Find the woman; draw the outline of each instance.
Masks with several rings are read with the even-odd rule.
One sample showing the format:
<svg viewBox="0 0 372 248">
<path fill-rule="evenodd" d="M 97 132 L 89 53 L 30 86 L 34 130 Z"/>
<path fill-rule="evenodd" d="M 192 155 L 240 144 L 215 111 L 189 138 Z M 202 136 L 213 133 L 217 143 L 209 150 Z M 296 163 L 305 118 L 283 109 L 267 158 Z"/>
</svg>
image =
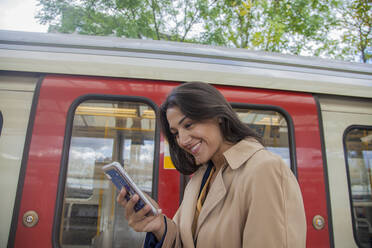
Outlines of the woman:
<svg viewBox="0 0 372 248">
<path fill-rule="evenodd" d="M 185 190 L 183 201 L 172 220 L 161 214 L 157 216 L 145 216 L 150 209 L 148 205 L 137 213 L 132 209 L 138 199 L 137 195 L 127 202 L 124 197 L 126 193 L 124 189 L 119 194 L 117 200 L 125 209 L 125 215 L 130 226 L 136 231 L 147 232 L 145 247 L 278 247 L 298 248 L 306 246 L 306 224 L 304 208 L 301 193 L 296 178 L 280 157 L 264 149 L 255 133 L 245 124 L 241 122 L 229 104 L 219 91 L 210 85 L 202 83 L 186 83 L 177 87 L 170 93 L 160 109 L 160 121 L 163 133 L 168 141 L 172 161 L 178 171 L 186 175 L 193 174 Z"/>
</svg>

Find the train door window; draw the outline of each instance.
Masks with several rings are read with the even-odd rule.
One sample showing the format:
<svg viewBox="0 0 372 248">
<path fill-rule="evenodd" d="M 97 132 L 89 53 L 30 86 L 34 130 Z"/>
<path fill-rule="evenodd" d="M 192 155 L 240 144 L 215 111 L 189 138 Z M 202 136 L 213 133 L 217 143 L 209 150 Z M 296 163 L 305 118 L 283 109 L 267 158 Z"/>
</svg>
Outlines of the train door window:
<svg viewBox="0 0 372 248">
<path fill-rule="evenodd" d="M 276 154 L 280 155 L 289 167 L 291 166 L 290 156 L 289 143 L 288 127 L 286 119 L 282 114 L 276 111 L 264 110 L 257 110 L 241 108 L 234 108 L 238 116 L 243 122 L 247 124 L 261 137 L 266 148 Z"/>
<path fill-rule="evenodd" d="M 352 212 L 355 237 L 358 244 L 362 247 L 372 247 L 372 169 L 372 127 L 351 127 L 346 130 L 344 137 L 344 143 L 348 177 L 350 194 L 351 196 Z"/>
<path fill-rule="evenodd" d="M 104 175 L 101 170 L 102 166 L 113 161 L 120 161 L 142 190 L 151 196 L 152 190 L 154 155 L 155 121 L 155 114 L 153 109 L 147 104 L 135 102 L 129 102 L 94 100 L 90 100 L 80 104 L 76 109 L 73 122 L 65 187 L 63 211 L 60 232 L 60 243 L 62 247 L 139 247 L 143 241 L 144 235 L 135 232 L 129 228 L 123 215 L 124 211 L 116 202 L 117 191 Z"/>
</svg>

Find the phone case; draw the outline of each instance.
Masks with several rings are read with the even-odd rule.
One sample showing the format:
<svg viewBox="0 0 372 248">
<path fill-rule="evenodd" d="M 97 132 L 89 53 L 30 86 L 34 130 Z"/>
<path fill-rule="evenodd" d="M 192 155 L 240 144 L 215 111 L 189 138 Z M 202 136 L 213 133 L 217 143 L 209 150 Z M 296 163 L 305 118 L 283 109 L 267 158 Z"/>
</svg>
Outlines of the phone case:
<svg viewBox="0 0 372 248">
<path fill-rule="evenodd" d="M 128 173 L 124 169 L 118 162 L 113 162 L 113 163 L 106 165 L 102 168 L 107 177 L 109 178 L 119 191 L 124 187 L 126 188 L 127 194 L 126 193 L 125 198 L 128 202 L 134 194 L 137 194 L 140 198 L 136 204 L 135 203 L 134 209 L 136 212 L 142 209 L 146 204 L 150 205 L 152 214 L 157 216 L 158 211 L 153 205 L 146 197 L 130 177 Z"/>
</svg>

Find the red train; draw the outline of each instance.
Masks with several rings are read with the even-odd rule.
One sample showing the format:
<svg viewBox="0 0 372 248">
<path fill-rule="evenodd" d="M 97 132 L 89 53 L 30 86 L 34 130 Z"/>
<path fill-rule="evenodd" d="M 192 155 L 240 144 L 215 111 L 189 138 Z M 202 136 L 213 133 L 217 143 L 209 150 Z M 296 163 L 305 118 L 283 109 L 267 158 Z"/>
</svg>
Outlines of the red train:
<svg viewBox="0 0 372 248">
<path fill-rule="evenodd" d="M 101 169 L 104 164 L 119 160 L 131 174 L 138 185 L 155 199 L 167 215 L 172 216 L 180 203 L 188 178 L 178 173 L 170 161 L 168 149 L 155 118 L 159 106 L 173 87 L 185 81 L 202 81 L 215 85 L 229 101 L 240 118 L 260 134 L 267 148 L 282 156 L 297 177 L 303 195 L 308 226 L 307 247 L 372 247 L 372 66 L 311 58 L 252 52 L 241 49 L 230 49 L 178 43 L 81 36 L 0 31 L 0 164 L 1 200 L 0 247 L 140 247 L 145 235 L 131 230 L 123 217 L 123 209 L 116 204 L 114 188 L 104 176 Z"/>
</svg>

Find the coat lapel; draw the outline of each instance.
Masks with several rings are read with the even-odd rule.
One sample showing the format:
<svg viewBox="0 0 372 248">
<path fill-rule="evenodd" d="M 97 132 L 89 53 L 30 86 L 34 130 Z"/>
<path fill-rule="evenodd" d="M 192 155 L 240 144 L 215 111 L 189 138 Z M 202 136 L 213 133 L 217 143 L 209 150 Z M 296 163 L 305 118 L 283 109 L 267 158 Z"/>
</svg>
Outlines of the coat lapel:
<svg viewBox="0 0 372 248">
<path fill-rule="evenodd" d="M 204 203 L 200 213 L 197 226 L 196 233 L 194 240 L 196 240 L 200 229 L 203 224 L 206 220 L 208 216 L 213 210 L 225 197 L 227 193 L 227 188 L 231 183 L 233 179 L 233 170 L 238 169 L 242 165 L 255 153 L 260 150 L 264 148 L 258 141 L 252 138 L 247 139 L 243 140 L 225 152 L 224 156 L 227 162 L 223 168 L 219 172 L 210 188 L 210 190 Z M 196 203 L 197 199 L 193 199 L 193 202 L 191 208 L 193 212 L 191 216 L 194 216 Z M 204 169 L 203 172 L 198 180 L 200 180 L 205 171 Z M 200 182 L 198 186 L 200 190 Z"/>
<path fill-rule="evenodd" d="M 203 166 L 203 168 L 201 168 L 192 176 L 191 180 L 186 188 L 184 195 L 184 199 L 188 199 L 182 202 L 182 211 L 183 213 L 181 217 L 180 224 L 180 229 L 182 233 L 181 237 L 183 237 L 184 241 L 189 240 L 189 241 L 193 240 L 192 231 L 192 225 L 195 213 L 197 199 L 199 192 L 201 184 L 202 178 L 206 170 L 207 166 Z"/>
<path fill-rule="evenodd" d="M 227 168 L 223 167 L 218 173 L 212 185 L 211 186 L 206 199 L 201 210 L 198 221 L 195 238 L 195 240 L 197 236 L 200 228 L 205 221 L 208 216 L 212 211 L 220 202 L 220 201 L 224 199 L 227 192 L 224 181 L 222 176 L 222 172 Z"/>
</svg>

